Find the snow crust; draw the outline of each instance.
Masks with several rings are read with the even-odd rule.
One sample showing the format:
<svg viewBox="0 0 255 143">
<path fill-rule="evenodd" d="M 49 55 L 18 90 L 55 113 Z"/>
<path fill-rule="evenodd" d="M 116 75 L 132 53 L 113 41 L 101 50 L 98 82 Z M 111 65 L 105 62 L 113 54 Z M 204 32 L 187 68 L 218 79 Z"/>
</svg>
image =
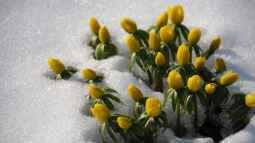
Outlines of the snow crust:
<svg viewBox="0 0 255 143">
<path fill-rule="evenodd" d="M 60 58 L 68 65 L 75 66 L 79 68 L 90 67 L 102 73 L 106 76 L 105 83 L 120 92 L 127 105 L 130 101 L 126 93 L 128 84 L 132 83 L 140 87 L 145 95 L 150 96 L 161 95 L 152 91 L 127 71 L 127 50 L 123 44 L 123 37 L 126 33 L 120 29 L 119 22 L 122 16 L 130 16 L 143 28 L 154 22 L 156 16 L 171 4 L 182 3 L 185 7 L 186 14 L 184 22 L 189 26 L 195 26 L 204 29 L 202 43 L 208 43 L 211 37 L 216 34 L 222 36 L 223 40 L 223 47 L 214 55 L 225 58 L 230 68 L 232 68 L 240 74 L 241 80 L 237 85 L 244 91 L 255 91 L 255 57 L 253 53 L 255 52 L 254 40 L 255 26 L 255 0 L 249 0 L 244 1 L 236 0 L 232 0 L 224 1 L 220 0 L 208 1 L 201 0 L 191 1 L 182 0 L 178 1 L 168 0 L 159 0 L 155 1 L 145 0 L 56 0 L 47 1 L 43 0 L 0 0 L 0 73 L 1 77 L 0 92 L 0 143 L 99 143 L 99 138 L 97 131 L 98 124 L 92 118 L 81 115 L 81 111 L 86 93 L 86 86 L 80 79 L 80 75 L 78 74 L 68 81 L 54 81 L 48 77 L 48 70 L 47 59 L 52 56 Z M 119 47 L 120 55 L 99 62 L 94 60 L 91 55 L 92 50 L 86 45 L 89 35 L 89 30 L 87 22 L 90 16 L 94 16 L 98 18 L 100 22 L 107 26 L 113 36 L 113 40 Z M 243 130 L 229 137 L 222 141 L 224 143 L 254 143 L 255 137 L 255 117 L 248 126 Z M 168 138 L 170 143 L 211 143 L 212 139 L 181 139 L 177 138 L 169 131 Z M 124 112 L 128 112 L 126 108 L 124 107 L 120 109 Z"/>
</svg>

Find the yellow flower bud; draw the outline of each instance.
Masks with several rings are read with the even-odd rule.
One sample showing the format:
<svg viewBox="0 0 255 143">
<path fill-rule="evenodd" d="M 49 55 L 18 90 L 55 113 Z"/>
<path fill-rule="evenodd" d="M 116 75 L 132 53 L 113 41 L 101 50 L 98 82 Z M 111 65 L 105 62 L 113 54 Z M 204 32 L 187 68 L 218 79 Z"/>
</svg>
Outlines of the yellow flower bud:
<svg viewBox="0 0 255 143">
<path fill-rule="evenodd" d="M 196 57 L 194 65 L 196 69 L 200 70 L 204 67 L 206 60 L 206 58 L 204 57 Z"/>
<path fill-rule="evenodd" d="M 149 117 L 156 117 L 160 115 L 161 111 L 161 104 L 159 99 L 155 97 L 150 97 L 146 100 L 145 107 L 146 113 L 147 113 Z"/>
<path fill-rule="evenodd" d="M 107 122 L 107 121 L 110 116 L 110 112 L 109 110 L 104 104 L 96 103 L 92 109 L 91 107 L 91 111 L 93 115 L 96 119 L 97 120 L 101 123 Z"/>
<path fill-rule="evenodd" d="M 164 55 L 160 52 L 158 52 L 156 56 L 155 61 L 156 65 L 161 66 L 165 65 L 166 63 L 166 59 Z"/>
<path fill-rule="evenodd" d="M 104 94 L 104 92 L 94 84 L 90 84 L 88 87 L 88 95 L 95 99 L 97 99 L 101 98 Z"/>
<path fill-rule="evenodd" d="M 187 85 L 188 89 L 192 92 L 194 92 L 194 93 L 199 91 L 201 88 L 202 80 L 200 76 L 198 75 L 193 75 L 192 77 L 188 78 Z"/>
<path fill-rule="evenodd" d="M 245 102 L 246 106 L 251 107 L 249 108 L 254 108 L 255 106 L 255 93 L 251 93 L 245 96 Z"/>
<path fill-rule="evenodd" d="M 140 45 L 139 41 L 132 35 L 131 34 L 127 35 L 124 39 L 124 41 L 128 48 L 130 52 L 135 52 L 136 53 L 140 51 Z"/>
<path fill-rule="evenodd" d="M 226 69 L 226 65 L 223 59 L 221 58 L 217 58 L 215 61 L 214 67 L 216 71 L 217 72 L 224 71 Z"/>
<path fill-rule="evenodd" d="M 137 27 L 136 23 L 131 19 L 126 17 L 122 19 L 120 25 L 121 23 L 121 26 L 125 31 L 129 33 L 133 33 L 137 31 Z"/>
<path fill-rule="evenodd" d="M 173 41 L 175 33 L 174 34 L 174 29 L 172 27 L 168 26 L 163 26 L 160 30 L 160 39 L 166 43 L 169 43 Z"/>
<path fill-rule="evenodd" d="M 206 84 L 205 88 L 205 92 L 208 94 L 213 94 L 215 92 L 216 86 L 214 83 L 208 83 L 210 84 Z"/>
<path fill-rule="evenodd" d="M 220 78 L 220 80 L 219 80 L 221 85 L 226 86 L 233 84 L 233 83 L 239 79 L 239 75 L 236 73 L 232 71 L 227 71 L 227 72 L 223 74 Z"/>
<path fill-rule="evenodd" d="M 104 26 L 100 28 L 99 33 L 99 40 L 104 43 L 110 42 L 111 39 L 108 29 Z"/>
<path fill-rule="evenodd" d="M 199 28 L 191 28 L 193 29 L 189 32 L 188 36 L 188 40 L 191 45 L 193 45 L 197 44 L 200 39 L 201 35 L 201 32 Z"/>
<path fill-rule="evenodd" d="M 125 130 L 129 129 L 132 123 L 131 124 L 131 119 L 127 117 L 121 116 L 119 116 L 116 121 L 117 121 L 119 127 Z"/>
<path fill-rule="evenodd" d="M 95 17 L 91 17 L 89 20 L 89 24 L 91 32 L 95 33 L 93 34 L 98 34 L 100 28 L 100 24 L 99 23 L 96 19 Z"/>
<path fill-rule="evenodd" d="M 217 50 L 219 47 L 221 43 L 221 38 L 219 36 L 215 36 L 217 37 L 214 37 L 210 45 L 209 49 L 213 51 Z"/>
<path fill-rule="evenodd" d="M 169 72 L 167 80 L 169 88 L 172 88 L 176 90 L 181 88 L 183 85 L 183 80 L 181 75 L 178 71 L 174 70 L 170 71 L 172 72 Z"/>
<path fill-rule="evenodd" d="M 141 91 L 135 86 L 133 84 L 129 84 L 128 87 L 128 95 L 136 102 L 140 101 L 143 97 L 143 95 Z"/>
<path fill-rule="evenodd" d="M 92 80 L 96 79 L 97 76 L 95 71 L 91 69 L 87 68 L 84 68 L 82 71 L 82 75 L 83 79 L 88 80 Z"/>
<path fill-rule="evenodd" d="M 185 65 L 189 64 L 190 60 L 190 54 L 189 47 L 188 47 L 184 44 L 183 44 L 179 46 L 176 57 L 177 59 L 177 63 L 181 65 Z"/>
<path fill-rule="evenodd" d="M 49 58 L 48 60 L 48 64 L 50 68 L 55 74 L 59 74 L 63 72 L 65 70 L 65 66 L 64 65 L 59 59 L 53 58 Z"/>
<path fill-rule="evenodd" d="M 160 48 L 160 39 L 156 33 L 152 31 L 149 33 L 149 41 L 148 39 L 149 48 L 154 49 L 152 50 L 156 50 Z"/>
<path fill-rule="evenodd" d="M 184 11 L 182 5 L 175 5 L 177 6 L 169 7 L 168 12 L 169 17 L 173 23 L 178 25 L 181 24 L 184 18 Z"/>
<path fill-rule="evenodd" d="M 158 28 L 159 28 L 167 24 L 168 20 L 168 17 L 167 12 L 164 12 L 160 13 L 160 14 L 157 18 L 155 24 Z"/>
</svg>

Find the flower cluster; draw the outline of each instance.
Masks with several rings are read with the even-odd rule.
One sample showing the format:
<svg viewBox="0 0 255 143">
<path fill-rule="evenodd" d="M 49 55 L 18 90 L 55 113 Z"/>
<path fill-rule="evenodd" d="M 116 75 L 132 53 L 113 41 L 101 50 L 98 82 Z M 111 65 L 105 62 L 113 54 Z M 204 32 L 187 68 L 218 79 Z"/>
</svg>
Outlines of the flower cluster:
<svg viewBox="0 0 255 143">
<path fill-rule="evenodd" d="M 121 140 L 128 143 L 139 142 L 144 142 L 153 143 L 157 138 L 158 134 L 168 128 L 173 129 L 176 135 L 181 137 L 187 134 L 185 127 L 181 119 L 184 113 L 191 117 L 195 134 L 211 137 L 217 142 L 228 135 L 242 129 L 249 122 L 250 116 L 250 108 L 255 108 L 255 93 L 235 93 L 231 92 L 229 87 L 238 82 L 239 76 L 235 71 L 228 69 L 224 59 L 219 57 L 214 60 L 213 66 L 207 64 L 208 59 L 221 47 L 221 38 L 218 36 L 213 37 L 211 43 L 206 47 L 201 47 L 199 43 L 202 36 L 202 30 L 196 27 L 189 28 L 183 24 L 184 18 L 184 10 L 182 5 L 171 6 L 157 17 L 155 23 L 146 30 L 140 29 L 138 25 L 130 17 L 125 17 L 121 20 L 120 25 L 127 34 L 124 38 L 124 42 L 129 50 L 129 69 L 132 73 L 137 66 L 143 72 L 142 75 L 137 75 L 150 87 L 154 90 L 162 92 L 165 97 L 161 100 L 155 96 L 149 97 L 143 94 L 141 90 L 135 85 L 130 83 L 127 88 L 127 94 L 134 103 L 131 107 L 133 112 L 128 115 L 117 113 L 115 106 L 118 103 L 124 106 L 123 102 L 119 98 L 120 94 L 115 90 L 101 84 L 95 84 L 104 78 L 104 77 L 92 69 L 87 68 L 81 69 L 81 76 L 88 84 L 89 115 L 91 115 L 101 124 L 100 133 L 102 139 L 105 143 L 105 133 L 114 142 Z M 90 29 L 93 35 L 89 45 L 95 49 L 94 56 L 97 59 L 107 58 L 117 53 L 117 48 L 112 44 L 110 34 L 105 26 L 101 26 L 97 20 L 92 17 L 89 21 Z M 55 74 L 58 79 L 62 78 L 67 79 L 77 72 L 77 68 L 67 67 L 59 60 L 54 58 L 49 58 L 48 63 L 51 69 Z M 167 106 L 171 106 L 170 110 L 174 111 L 176 115 L 176 120 L 167 121 Z M 198 113 L 201 109 L 206 119 L 199 119 Z M 227 129 L 229 133 L 220 134 Z M 228 120 L 227 126 L 222 119 Z M 216 135 L 215 130 L 219 131 Z M 174 127 L 172 126 L 174 121 Z"/>
<path fill-rule="evenodd" d="M 116 54 L 117 54 L 117 48 L 111 41 L 111 37 L 109 32 L 106 26 L 100 26 L 100 25 L 96 18 L 92 17 L 91 17 L 89 21 L 89 23 L 90 29 L 92 33 L 92 37 L 90 42 L 89 43 L 90 46 L 95 50 L 93 55 L 95 59 L 99 59 L 98 60 L 107 58 Z"/>
</svg>

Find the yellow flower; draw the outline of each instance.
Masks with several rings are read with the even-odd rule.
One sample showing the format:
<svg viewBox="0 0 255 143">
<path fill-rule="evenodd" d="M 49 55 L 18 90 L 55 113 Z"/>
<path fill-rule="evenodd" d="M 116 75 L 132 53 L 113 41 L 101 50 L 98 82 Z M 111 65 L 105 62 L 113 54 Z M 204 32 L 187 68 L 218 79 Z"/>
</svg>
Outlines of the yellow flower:
<svg viewBox="0 0 255 143">
<path fill-rule="evenodd" d="M 55 74 L 59 74 L 63 72 L 65 70 L 65 66 L 64 65 L 59 59 L 53 58 L 49 58 L 48 60 L 48 64 L 50 68 Z"/>
<path fill-rule="evenodd" d="M 194 65 L 196 69 L 200 70 L 204 67 L 206 60 L 206 58 L 204 57 L 196 57 Z"/>
<path fill-rule="evenodd" d="M 136 102 L 140 101 L 143 97 L 143 95 L 141 91 L 135 86 L 133 84 L 129 84 L 128 87 L 128 95 Z"/>
<path fill-rule="evenodd" d="M 156 117 L 160 115 L 161 111 L 161 104 L 158 98 L 154 97 L 150 97 L 146 100 L 145 107 L 146 113 L 147 113 L 149 117 Z"/>
<path fill-rule="evenodd" d="M 104 104 L 96 103 L 93 108 L 90 109 L 93 115 L 96 119 L 97 120 L 101 123 L 107 122 L 107 121 L 110 116 L 110 112 L 109 110 Z"/>
<path fill-rule="evenodd" d="M 167 24 L 168 20 L 168 17 L 167 12 L 161 12 L 163 13 L 159 13 L 161 14 L 157 17 L 155 25 L 159 28 Z"/>
<path fill-rule="evenodd" d="M 177 63 L 181 65 L 185 65 L 189 64 L 190 60 L 190 54 L 189 47 L 188 47 L 184 44 L 183 44 L 179 46 L 176 57 L 177 59 Z"/>
<path fill-rule="evenodd" d="M 188 89 L 192 92 L 194 92 L 194 93 L 199 91 L 201 88 L 202 81 L 200 76 L 198 75 L 193 75 L 192 77 L 188 78 L 187 85 Z"/>
<path fill-rule="evenodd" d="M 129 33 L 133 33 L 137 31 L 137 27 L 136 23 L 131 19 L 126 17 L 122 19 L 120 25 L 121 23 L 121 26 L 125 31 Z"/>
<path fill-rule="evenodd" d="M 160 30 L 160 39 L 166 43 L 169 43 L 173 41 L 175 33 L 174 34 L 174 29 L 172 27 L 168 26 L 163 26 Z"/>
<path fill-rule="evenodd" d="M 83 79 L 88 80 L 94 80 L 97 76 L 95 71 L 91 69 L 87 68 L 84 68 L 82 71 L 82 75 Z"/>
<path fill-rule="evenodd" d="M 212 41 L 209 48 L 210 50 L 214 51 L 218 49 L 221 43 L 221 38 L 219 36 L 215 36 Z"/>
<path fill-rule="evenodd" d="M 95 99 L 101 98 L 104 94 L 104 92 L 94 84 L 90 84 L 88 87 L 88 95 Z"/>
<path fill-rule="evenodd" d="M 129 129 L 132 123 L 131 122 L 130 118 L 122 116 L 119 116 L 117 119 L 118 126 L 123 129 L 125 130 Z"/>
<path fill-rule="evenodd" d="M 130 52 L 135 52 L 136 53 L 140 51 L 140 43 L 139 42 L 133 35 L 129 34 L 124 38 L 124 41 L 128 48 Z"/>
<path fill-rule="evenodd" d="M 149 38 L 148 43 L 150 48 L 154 50 L 156 50 L 160 48 L 160 39 L 156 33 L 152 31 L 149 33 Z"/>
<path fill-rule="evenodd" d="M 164 55 L 160 52 L 158 52 L 156 56 L 155 61 L 156 65 L 161 66 L 165 65 L 166 63 L 166 59 Z"/>
<path fill-rule="evenodd" d="M 183 85 L 183 80 L 181 75 L 178 71 L 174 70 L 171 70 L 173 71 L 169 72 L 167 80 L 169 88 L 171 88 L 176 89 L 176 90 L 181 88 Z"/>
<path fill-rule="evenodd" d="M 223 71 L 227 68 L 226 67 L 224 60 L 221 58 L 217 58 L 215 61 L 214 67 L 217 72 Z"/>
<path fill-rule="evenodd" d="M 188 36 L 188 40 L 191 45 L 193 45 L 197 44 L 200 39 L 201 35 L 201 32 L 199 28 L 191 28 L 193 29 L 189 32 Z"/>
<path fill-rule="evenodd" d="M 245 102 L 246 106 L 251 107 L 249 108 L 254 108 L 255 106 L 255 92 L 253 93 L 251 93 L 245 96 Z"/>
<path fill-rule="evenodd" d="M 99 40 L 104 43 L 110 42 L 111 39 L 108 29 L 104 26 L 100 28 L 99 33 Z"/>
<path fill-rule="evenodd" d="M 181 24 L 184 18 L 184 11 L 182 5 L 175 5 L 177 6 L 169 7 L 168 12 L 169 17 L 173 23 L 178 25 Z"/>
<path fill-rule="evenodd" d="M 95 17 L 91 17 L 89 20 L 89 24 L 91 32 L 95 33 L 93 34 L 98 34 L 100 28 L 100 24 L 99 23 L 96 19 Z"/>
<path fill-rule="evenodd" d="M 216 86 L 214 83 L 208 83 L 210 84 L 206 84 L 205 89 L 206 93 L 209 94 L 213 94 L 215 92 Z"/>
<path fill-rule="evenodd" d="M 232 71 L 227 71 L 227 72 L 223 74 L 220 78 L 220 84 L 224 86 L 227 86 L 232 84 L 239 79 L 239 78 L 238 74 Z"/>
</svg>

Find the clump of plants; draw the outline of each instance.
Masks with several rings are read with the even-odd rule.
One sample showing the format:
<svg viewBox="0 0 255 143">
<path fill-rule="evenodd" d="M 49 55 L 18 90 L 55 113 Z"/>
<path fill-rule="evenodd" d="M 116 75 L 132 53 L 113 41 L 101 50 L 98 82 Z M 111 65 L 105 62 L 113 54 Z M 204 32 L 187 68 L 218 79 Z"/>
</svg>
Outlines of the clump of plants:
<svg viewBox="0 0 255 143">
<path fill-rule="evenodd" d="M 92 33 L 92 37 L 90 43 L 89 41 L 89 46 L 91 46 L 94 51 L 93 54 L 94 58 L 100 60 L 100 59 L 104 59 L 112 56 L 117 54 L 117 47 L 112 43 L 110 34 L 106 26 L 100 26 L 99 22 L 93 17 L 91 17 L 89 21 L 89 23 L 90 29 Z"/>
<path fill-rule="evenodd" d="M 157 18 L 155 23 L 146 30 L 140 29 L 134 21 L 127 17 L 123 18 L 120 23 L 121 27 L 128 33 L 124 38 L 124 42 L 129 50 L 129 69 L 132 73 L 137 66 L 143 73 L 137 76 L 143 80 L 150 87 L 154 90 L 162 92 L 164 96 L 162 101 L 157 97 L 149 97 L 143 94 L 141 90 L 133 84 L 129 83 L 127 93 L 133 101 L 133 105 L 129 107 L 133 112 L 129 115 L 118 113 L 115 109 L 115 105 L 119 104 L 125 106 L 119 97 L 122 94 L 102 83 L 103 76 L 88 68 L 83 69 L 81 73 L 84 80 L 89 83 L 87 100 L 89 105 L 85 107 L 89 110 L 89 116 L 93 116 L 101 125 L 99 131 L 101 136 L 102 142 L 145 143 L 156 143 L 158 135 L 163 133 L 167 129 L 171 129 L 175 132 L 176 136 L 183 137 L 191 134 L 195 137 L 199 136 L 212 137 L 216 143 L 229 135 L 243 129 L 249 122 L 251 116 L 250 110 L 255 107 L 255 93 L 246 93 L 240 92 L 234 93 L 229 87 L 233 85 L 239 78 L 238 74 L 228 68 L 223 58 L 215 58 L 213 67 L 208 66 L 207 61 L 220 47 L 221 43 L 221 37 L 215 36 L 207 47 L 198 46 L 203 32 L 197 27 L 189 28 L 183 24 L 184 12 L 182 5 L 176 5 L 168 8 L 166 12 L 162 12 Z M 100 59 L 107 58 L 117 53 L 116 47 L 111 43 L 109 34 L 106 28 L 100 26 L 95 18 L 91 18 L 89 24 L 93 35 L 89 45 L 95 49 L 94 55 L 96 59 Z M 49 59 L 49 63 L 50 67 L 57 77 L 61 77 L 65 79 L 76 73 L 77 69 L 73 68 L 67 68 L 58 60 Z M 181 119 L 185 114 L 190 116 L 192 120 L 193 133 L 188 132 Z M 169 120 L 167 114 L 169 110 L 173 110 L 177 120 Z M 199 109 L 203 111 L 204 119 L 200 119 L 198 112 Z"/>
</svg>

